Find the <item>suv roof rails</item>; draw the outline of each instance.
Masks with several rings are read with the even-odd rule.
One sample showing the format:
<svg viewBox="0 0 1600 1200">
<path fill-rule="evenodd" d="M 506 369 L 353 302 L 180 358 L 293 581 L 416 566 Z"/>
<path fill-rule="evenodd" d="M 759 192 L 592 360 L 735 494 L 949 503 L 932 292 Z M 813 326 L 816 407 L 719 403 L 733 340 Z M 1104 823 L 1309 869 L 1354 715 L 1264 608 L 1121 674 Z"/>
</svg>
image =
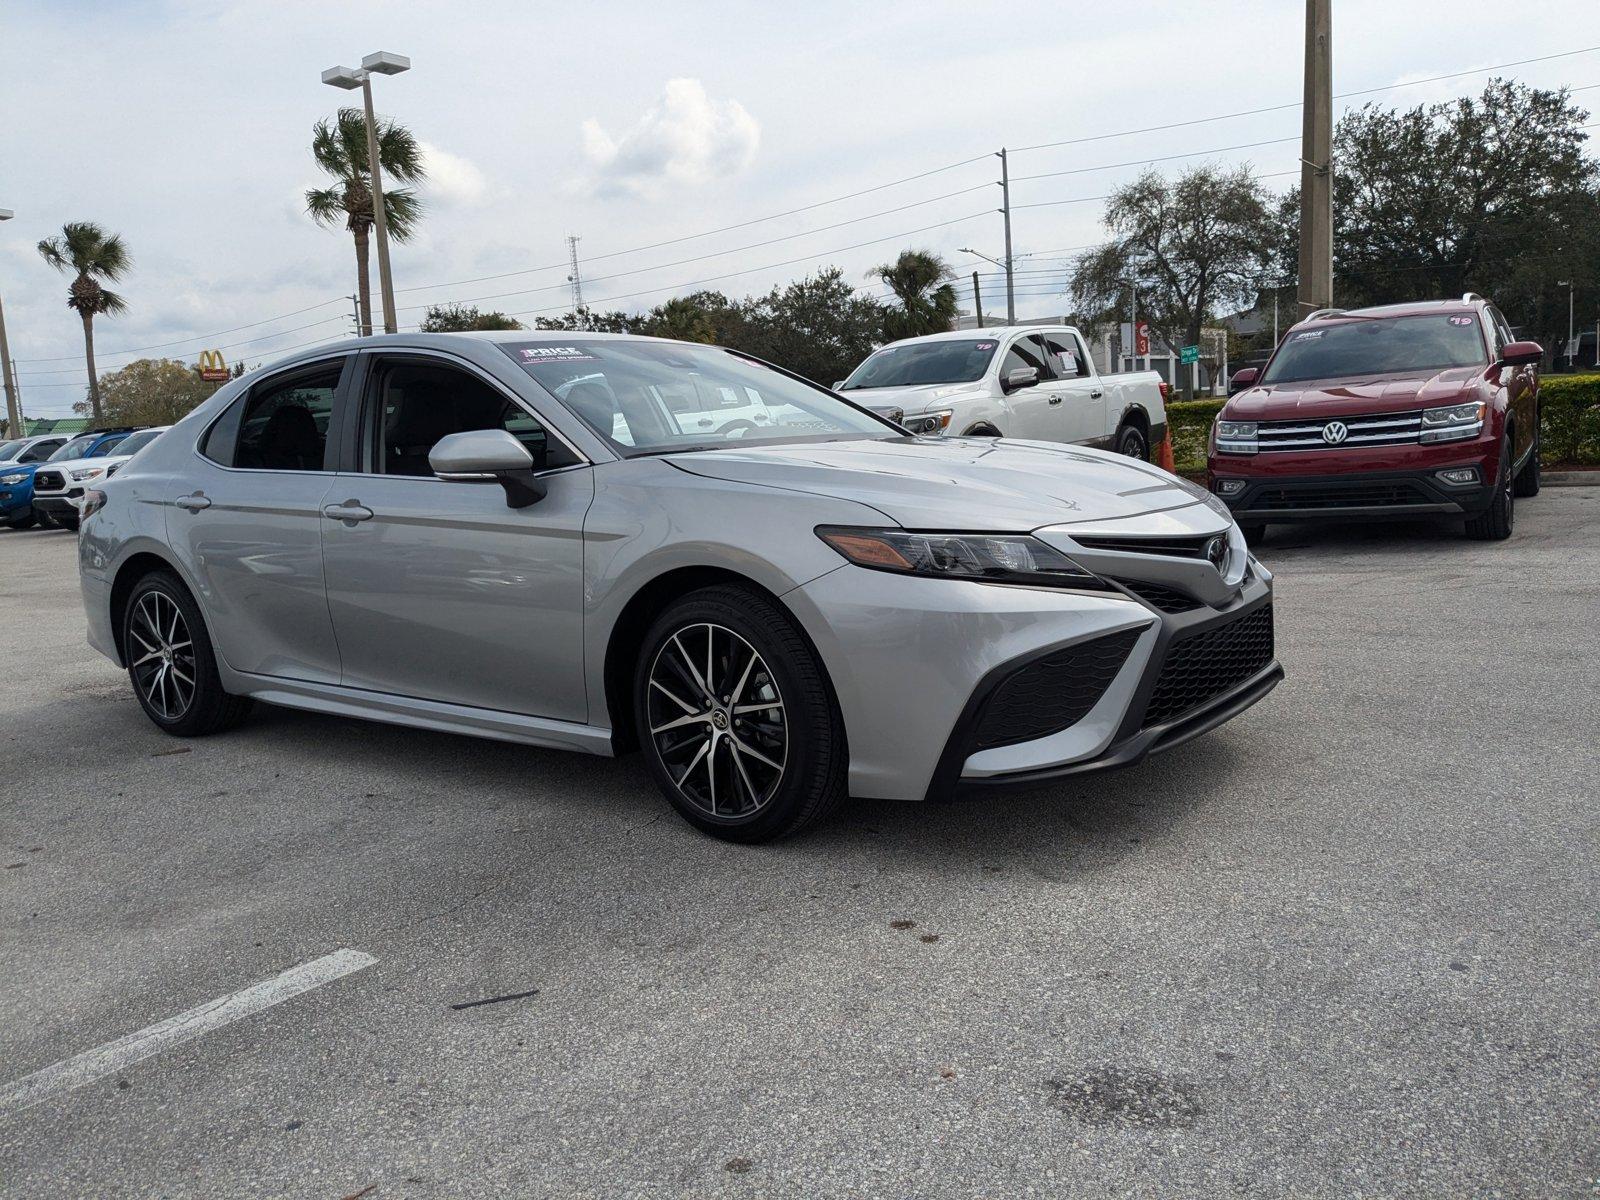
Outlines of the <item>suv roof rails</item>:
<svg viewBox="0 0 1600 1200">
<path fill-rule="evenodd" d="M 1301 321 L 1307 321 L 1329 316 L 1340 315 L 1346 312 L 1346 309 L 1329 307 L 1316 310 L 1304 317 Z"/>
<path fill-rule="evenodd" d="M 129 433 L 137 431 L 138 427 L 127 425 L 128 426 L 106 427 L 85 430 L 79 436 L 86 434 L 96 434 Z"/>
<path fill-rule="evenodd" d="M 1463 294 L 1461 298 L 1462 303 L 1482 302 L 1487 303 L 1486 298 L 1474 292 L 1469 291 Z"/>
</svg>

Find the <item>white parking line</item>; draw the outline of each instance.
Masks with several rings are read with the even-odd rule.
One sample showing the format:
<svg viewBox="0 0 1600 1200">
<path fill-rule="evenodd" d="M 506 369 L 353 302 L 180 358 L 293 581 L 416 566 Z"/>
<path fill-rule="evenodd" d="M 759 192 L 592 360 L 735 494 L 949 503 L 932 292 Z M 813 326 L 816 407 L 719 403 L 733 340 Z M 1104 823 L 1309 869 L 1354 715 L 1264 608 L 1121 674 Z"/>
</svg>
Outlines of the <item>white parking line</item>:
<svg viewBox="0 0 1600 1200">
<path fill-rule="evenodd" d="M 141 1030 L 42 1069 L 0 1089 L 0 1115 L 7 1115 L 31 1106 L 60 1091 L 69 1090 L 103 1078 L 170 1047 L 186 1042 L 376 963 L 377 959 L 361 951 L 342 949 L 234 993 L 219 998 Z"/>
</svg>

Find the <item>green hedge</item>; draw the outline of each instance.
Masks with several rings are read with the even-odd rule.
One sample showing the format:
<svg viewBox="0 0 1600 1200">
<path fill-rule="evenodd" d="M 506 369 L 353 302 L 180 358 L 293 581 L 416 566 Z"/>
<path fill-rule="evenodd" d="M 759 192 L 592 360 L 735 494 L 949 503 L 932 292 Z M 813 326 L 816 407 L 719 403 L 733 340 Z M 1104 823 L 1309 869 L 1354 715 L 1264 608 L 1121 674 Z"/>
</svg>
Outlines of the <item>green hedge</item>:
<svg viewBox="0 0 1600 1200">
<path fill-rule="evenodd" d="M 1546 376 L 1541 382 L 1541 457 L 1546 466 L 1577 466 L 1600 467 L 1600 374 Z M 1218 399 L 1170 402 L 1167 408 L 1177 470 L 1181 474 L 1202 474 L 1206 466 L 1206 442 L 1211 424 L 1224 403 Z"/>
</svg>

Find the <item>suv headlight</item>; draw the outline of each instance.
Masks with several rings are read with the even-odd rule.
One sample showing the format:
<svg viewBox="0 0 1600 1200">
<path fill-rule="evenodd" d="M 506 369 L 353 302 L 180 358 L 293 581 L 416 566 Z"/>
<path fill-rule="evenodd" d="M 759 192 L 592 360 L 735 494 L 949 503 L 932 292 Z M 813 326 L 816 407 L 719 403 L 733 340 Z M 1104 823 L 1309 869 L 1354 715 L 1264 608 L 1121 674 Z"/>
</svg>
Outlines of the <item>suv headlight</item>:
<svg viewBox="0 0 1600 1200">
<path fill-rule="evenodd" d="M 824 526 L 816 529 L 818 536 L 853 564 L 871 569 L 930 577 L 1068 587 L 1096 587 L 1099 579 L 1047 544 L 1028 535 L 999 535 L 956 533 L 916 533 L 899 530 Z"/>
<path fill-rule="evenodd" d="M 1475 438 L 1482 430 L 1486 405 L 1482 402 L 1469 403 L 1423 410 L 1421 417 L 1421 443 L 1430 443 Z"/>
<path fill-rule="evenodd" d="M 0 484 L 9 485 L 14 485 L 24 482 L 28 477 L 27 472 L 20 472 L 0 476 Z"/>
<path fill-rule="evenodd" d="M 953 410 L 946 409 L 915 416 L 905 417 L 900 423 L 913 434 L 924 435 L 941 435 L 947 431 L 953 416 Z"/>
<path fill-rule="evenodd" d="M 1219 453 L 1244 455 L 1258 453 L 1258 426 L 1256 422 L 1243 422 L 1218 419 L 1216 423 L 1216 448 Z"/>
</svg>

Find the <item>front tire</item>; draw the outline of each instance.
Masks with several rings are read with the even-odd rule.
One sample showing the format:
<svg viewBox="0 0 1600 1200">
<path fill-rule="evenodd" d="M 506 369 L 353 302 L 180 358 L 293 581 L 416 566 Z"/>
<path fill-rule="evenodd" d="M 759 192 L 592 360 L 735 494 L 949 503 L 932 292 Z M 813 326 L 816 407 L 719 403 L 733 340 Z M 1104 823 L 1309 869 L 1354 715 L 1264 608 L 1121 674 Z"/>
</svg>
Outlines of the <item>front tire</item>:
<svg viewBox="0 0 1600 1200">
<path fill-rule="evenodd" d="M 197 604 L 181 581 L 173 573 L 158 570 L 141 577 L 130 595 L 123 616 L 123 648 L 135 694 L 149 719 L 167 734 L 184 737 L 201 736 L 225 730 L 241 722 L 253 703 L 249 698 L 230 695 L 223 689 L 216 663 L 216 657 Z"/>
<path fill-rule="evenodd" d="M 1484 512 L 1467 520 L 1466 529 L 1467 536 L 1475 540 L 1504 540 L 1511 535 L 1514 525 L 1514 505 L 1515 485 L 1512 473 L 1511 445 L 1509 436 L 1503 439 L 1501 458 L 1493 498 Z"/>
<path fill-rule="evenodd" d="M 36 508 L 32 510 L 31 523 L 36 524 L 38 528 L 46 530 L 56 528 L 55 520 L 47 513 Z"/>
<path fill-rule="evenodd" d="M 1116 443 L 1117 452 L 1140 461 L 1149 462 L 1149 445 L 1147 436 L 1139 427 L 1130 424 L 1122 427 L 1117 434 Z"/>
<path fill-rule="evenodd" d="M 36 522 L 36 515 L 31 509 L 6 523 L 11 530 L 22 531 L 34 526 Z"/>
<path fill-rule="evenodd" d="M 679 814 L 702 831 L 733 842 L 756 843 L 792 834 L 832 812 L 846 796 L 848 757 L 842 717 L 816 654 L 787 613 L 756 590 L 734 585 L 720 585 L 696 591 L 676 601 L 658 618 L 646 636 L 634 680 L 634 718 L 651 774 Z"/>
</svg>

